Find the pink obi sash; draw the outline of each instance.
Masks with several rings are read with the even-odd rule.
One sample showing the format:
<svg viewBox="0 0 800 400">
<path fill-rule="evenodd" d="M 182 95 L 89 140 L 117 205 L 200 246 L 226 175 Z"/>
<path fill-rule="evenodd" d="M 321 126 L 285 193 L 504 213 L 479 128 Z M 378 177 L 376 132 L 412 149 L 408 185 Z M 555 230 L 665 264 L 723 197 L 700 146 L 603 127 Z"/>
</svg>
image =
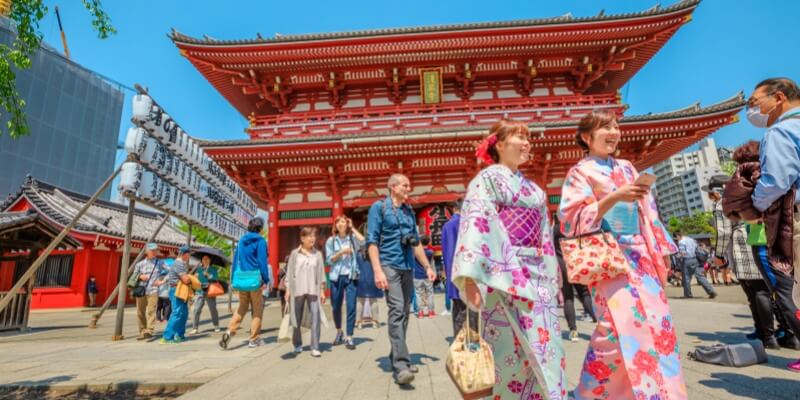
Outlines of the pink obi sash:
<svg viewBox="0 0 800 400">
<path fill-rule="evenodd" d="M 541 248 L 542 229 L 541 222 L 542 215 L 539 210 L 540 209 L 516 206 L 501 206 L 498 212 L 499 217 L 508 232 L 512 246 L 532 248 Z"/>
</svg>

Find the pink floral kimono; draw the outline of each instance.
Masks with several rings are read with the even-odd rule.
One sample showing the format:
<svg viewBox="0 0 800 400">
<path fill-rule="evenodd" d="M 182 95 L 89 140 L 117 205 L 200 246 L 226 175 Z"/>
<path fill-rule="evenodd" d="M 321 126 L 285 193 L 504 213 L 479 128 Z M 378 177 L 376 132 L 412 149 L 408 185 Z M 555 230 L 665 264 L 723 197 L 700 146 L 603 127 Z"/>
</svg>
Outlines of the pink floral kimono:
<svg viewBox="0 0 800 400">
<path fill-rule="evenodd" d="M 651 195 L 644 200 L 638 203 L 638 234 L 617 234 L 616 238 L 624 252 L 633 272 L 590 286 L 598 322 L 586 355 L 579 384 L 574 393 L 576 399 L 612 399 L 681 400 L 687 398 L 676 335 L 666 296 L 658 275 L 667 273 L 663 257 L 676 252 L 677 248 L 659 220 L 656 205 Z M 626 183 L 635 181 L 639 174 L 629 161 L 610 158 L 606 160 L 588 156 L 582 160 L 568 172 L 562 191 L 560 210 L 561 230 L 568 236 L 596 231 L 605 219 L 597 218 L 598 201 Z"/>
<path fill-rule="evenodd" d="M 480 288 L 484 304 L 481 317 L 484 326 L 483 337 L 491 346 L 495 361 L 496 381 L 492 399 L 547 400 L 565 399 L 567 394 L 564 376 L 565 358 L 559 323 L 559 313 L 557 300 L 559 269 L 551 239 L 545 193 L 519 172 L 515 173 L 503 165 L 493 165 L 481 171 L 470 183 L 464 202 L 453 265 L 453 282 L 464 296 L 464 278 L 472 278 Z"/>
</svg>

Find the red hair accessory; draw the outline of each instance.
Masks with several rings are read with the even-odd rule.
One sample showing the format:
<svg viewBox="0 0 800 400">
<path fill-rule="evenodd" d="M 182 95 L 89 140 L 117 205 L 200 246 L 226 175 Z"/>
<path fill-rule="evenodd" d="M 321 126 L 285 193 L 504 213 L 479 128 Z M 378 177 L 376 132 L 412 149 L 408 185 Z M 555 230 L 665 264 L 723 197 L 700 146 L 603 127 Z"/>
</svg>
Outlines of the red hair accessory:
<svg viewBox="0 0 800 400">
<path fill-rule="evenodd" d="M 489 154 L 489 149 L 496 144 L 498 139 L 496 134 L 492 134 L 485 138 L 481 143 L 476 150 L 475 154 L 477 158 L 487 165 L 491 165 L 495 163 L 495 162 Z"/>
</svg>

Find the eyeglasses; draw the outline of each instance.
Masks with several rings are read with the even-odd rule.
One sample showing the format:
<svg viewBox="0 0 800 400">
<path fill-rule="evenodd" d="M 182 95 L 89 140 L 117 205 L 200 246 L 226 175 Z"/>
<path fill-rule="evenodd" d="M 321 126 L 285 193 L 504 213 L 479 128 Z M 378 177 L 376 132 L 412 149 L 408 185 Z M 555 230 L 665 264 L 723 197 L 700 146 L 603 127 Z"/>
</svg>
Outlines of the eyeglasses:
<svg viewBox="0 0 800 400">
<path fill-rule="evenodd" d="M 770 92 L 758 97 L 752 97 L 747 100 L 746 106 L 749 110 L 757 106 L 763 99 L 774 95 L 776 93 L 774 92 Z"/>
</svg>

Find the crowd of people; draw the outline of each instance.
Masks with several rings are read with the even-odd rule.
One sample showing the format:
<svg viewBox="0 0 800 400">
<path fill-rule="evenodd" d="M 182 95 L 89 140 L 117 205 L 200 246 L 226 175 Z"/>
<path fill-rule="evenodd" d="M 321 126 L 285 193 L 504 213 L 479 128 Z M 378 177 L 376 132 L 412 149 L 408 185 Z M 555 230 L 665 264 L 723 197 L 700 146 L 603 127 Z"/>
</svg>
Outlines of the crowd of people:
<svg viewBox="0 0 800 400">
<path fill-rule="evenodd" d="M 335 334 L 333 344 L 355 349 L 354 328 L 362 322 L 381 318 L 373 307 L 377 297 L 385 296 L 387 308 L 385 320 L 391 348 L 389 357 L 394 381 L 401 386 L 411 383 L 419 368 L 412 363 L 406 337 L 411 310 L 420 318 L 434 317 L 434 282 L 444 274 L 446 310 L 453 320 L 453 337 L 468 326 L 483 326 L 482 336 L 492 349 L 496 370 L 495 399 L 566 398 L 568 393 L 559 309 L 563 305 L 571 341 L 578 341 L 575 299 L 582 304 L 584 321 L 595 323 L 574 397 L 581 399 L 684 399 L 688 398 L 673 318 L 664 288 L 669 279 L 682 286 L 685 298 L 693 298 L 691 279 L 696 279 L 711 300 L 718 294 L 704 273 L 709 268 L 721 274 L 712 281 L 741 285 L 752 312 L 754 330 L 747 338 L 761 341 L 767 349 L 800 348 L 800 286 L 797 281 L 800 262 L 800 217 L 797 188 L 800 177 L 800 89 L 790 79 L 776 78 L 759 83 L 747 103 L 747 117 L 754 126 L 767 129 L 763 141 L 747 143 L 733 155 L 739 166 L 731 180 L 715 177 L 705 189 L 714 205 L 715 236 L 712 250 L 678 231 L 673 237 L 661 221 L 648 185 L 630 161 L 615 157 L 621 134 L 615 113 L 592 110 L 579 123 L 574 142 L 586 156 L 567 172 L 556 221 L 551 221 L 545 192 L 521 172 L 520 167 L 532 157 L 528 125 L 504 119 L 493 126 L 475 154 L 486 166 L 472 180 L 463 199 L 441 231 L 442 271 L 437 274 L 428 236 L 419 235 L 409 197 L 411 182 L 404 174 L 393 174 L 388 181 L 389 195 L 369 207 L 364 236 L 356 230 L 350 217 L 338 215 L 322 250 L 317 248 L 317 231 L 309 226 L 300 229 L 300 246 L 293 250 L 276 284 L 291 320 L 294 353 L 302 353 L 302 327 L 311 330 L 311 356 L 320 357 L 321 325 L 328 324 L 321 309 L 330 288 Z M 209 287 L 220 277 L 217 268 L 205 257 L 197 269 L 187 267 L 191 249 L 183 247 L 170 267 L 157 257 L 158 246 L 149 244 L 146 258 L 135 266 L 134 277 L 143 288 L 136 300 L 140 339 L 152 337 L 163 288 L 169 298 L 168 322 L 161 343 L 183 342 L 190 300 L 182 293 L 188 287 L 194 304 L 192 333 L 198 333 L 203 306 L 209 304 L 214 331 L 221 331 L 214 298 L 208 296 Z M 264 298 L 261 289 L 272 282 L 261 218 L 254 218 L 235 250 L 231 272 L 232 288 L 238 291 L 239 305 L 219 344 L 225 350 L 249 309 L 251 316 L 249 347 L 259 347 Z M 787 368 L 800 372 L 800 362 L 792 362 Z M 326 280 L 325 265 L 331 267 Z"/>
</svg>

